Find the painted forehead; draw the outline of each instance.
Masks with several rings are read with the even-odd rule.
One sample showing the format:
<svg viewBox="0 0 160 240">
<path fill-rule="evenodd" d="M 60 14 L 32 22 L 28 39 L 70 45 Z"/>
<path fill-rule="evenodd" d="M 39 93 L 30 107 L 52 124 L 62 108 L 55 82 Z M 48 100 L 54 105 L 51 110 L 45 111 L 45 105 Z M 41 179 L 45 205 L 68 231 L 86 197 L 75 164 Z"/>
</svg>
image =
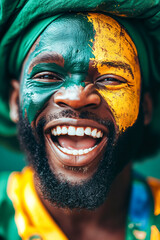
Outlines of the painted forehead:
<svg viewBox="0 0 160 240">
<path fill-rule="evenodd" d="M 126 66 L 132 62 L 133 62 L 133 57 L 137 62 L 137 53 L 136 48 L 133 42 L 125 30 L 117 21 L 110 17 L 102 14 L 95 13 L 85 14 L 75 14 L 65 15 L 52 22 L 43 32 L 39 38 L 36 42 L 36 48 L 35 45 L 32 49 L 32 54 L 31 59 L 43 55 L 44 52 L 54 52 L 50 60 L 63 63 L 66 69 L 72 71 L 72 67 L 74 68 L 73 71 L 79 68 L 80 71 L 87 71 L 89 66 L 89 61 L 93 61 L 96 63 L 101 62 L 102 66 L 106 59 L 109 63 L 111 60 L 113 64 L 117 62 L 120 65 L 122 65 L 122 57 L 126 62 Z M 125 51 L 127 47 L 127 55 Z M 69 65 L 68 59 L 71 61 Z M 32 66 L 35 64 L 33 62 Z M 44 59 L 44 55 L 42 58 Z"/>
<path fill-rule="evenodd" d="M 24 116 L 26 112 L 30 122 L 34 120 L 37 114 L 43 108 L 45 103 L 49 100 L 52 95 L 62 87 L 64 89 L 75 86 L 83 86 L 86 79 L 96 81 L 99 77 L 111 75 L 115 77 L 120 76 L 126 82 L 115 86 L 105 86 L 102 90 L 95 84 L 97 90 L 105 100 L 110 107 L 112 111 L 118 126 L 121 131 L 134 124 L 137 118 L 139 110 L 140 90 L 140 72 L 136 48 L 133 42 L 126 31 L 117 21 L 112 18 L 102 14 L 92 13 L 87 14 L 75 14 L 65 15 L 54 21 L 47 27 L 36 41 L 26 59 L 22 78 L 21 91 L 21 103 Z M 37 73 L 46 72 L 58 73 L 63 80 L 62 83 L 47 83 L 44 81 L 36 81 L 34 77 Z"/>
<path fill-rule="evenodd" d="M 51 62 L 55 62 L 59 64 L 63 64 L 66 71 L 84 71 L 84 72 L 88 71 L 89 61 L 90 57 L 94 57 L 91 50 L 92 44 L 94 37 L 94 33 L 93 24 L 88 21 L 87 17 L 79 14 L 77 15 L 69 15 L 63 16 L 58 19 L 50 24 L 43 32 L 37 40 L 35 45 L 31 50 L 32 53 L 30 59 L 32 59 L 38 56 L 38 61 L 42 55 L 42 61 L 45 61 L 44 54 L 46 52 L 50 53 L 52 52 L 53 54 L 47 56 Z M 33 63 L 31 67 L 35 64 Z"/>
</svg>

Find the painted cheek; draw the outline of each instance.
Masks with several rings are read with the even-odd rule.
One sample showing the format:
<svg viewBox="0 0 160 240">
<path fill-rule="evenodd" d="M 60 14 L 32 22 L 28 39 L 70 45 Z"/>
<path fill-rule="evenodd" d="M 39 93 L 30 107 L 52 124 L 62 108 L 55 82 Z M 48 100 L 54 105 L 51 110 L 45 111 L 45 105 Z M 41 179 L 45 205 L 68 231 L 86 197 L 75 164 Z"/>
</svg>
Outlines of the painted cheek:
<svg viewBox="0 0 160 240">
<path fill-rule="evenodd" d="M 23 79 L 20 90 L 20 103 L 24 118 L 26 114 L 30 123 L 34 120 L 36 116 L 43 108 L 47 102 L 55 92 L 60 90 L 62 87 L 71 89 L 70 92 L 71 92 L 73 85 L 85 87 L 84 86 L 84 81 L 81 81 L 85 79 L 85 78 L 84 74 L 72 74 L 69 78 L 69 76 L 65 78 L 65 81 L 61 83 L 57 82 L 43 82 L 37 81 L 33 79 L 30 79 L 26 72 L 22 79 Z"/>
<path fill-rule="evenodd" d="M 43 84 L 31 83 L 33 84 L 24 84 L 24 85 L 21 90 L 22 94 L 20 100 L 21 107 L 22 109 L 23 116 L 24 118 L 26 114 L 30 123 L 35 119 L 36 114 L 40 111 L 57 89 L 57 87 L 53 88 L 54 87 L 45 86 L 44 88 Z M 37 85 L 39 86 L 34 86 Z"/>
<path fill-rule="evenodd" d="M 63 87 L 67 89 L 68 87 L 70 92 L 74 91 L 72 90 L 73 86 L 83 86 L 82 82 L 77 80 L 77 85 L 75 80 L 74 82 L 72 78 L 69 82 L 69 80 L 64 83 L 59 84 L 53 83 L 48 83 L 40 82 L 29 79 L 25 79 L 24 83 L 21 86 L 20 93 L 21 91 L 20 102 L 21 108 L 23 113 L 23 117 L 27 116 L 30 123 L 34 120 L 36 116 L 41 110 L 45 105 L 47 102 L 56 91 L 61 91 L 59 90 Z"/>
<path fill-rule="evenodd" d="M 139 111 L 140 95 L 140 71 L 138 63 L 135 60 L 135 56 L 137 56 L 137 51 L 135 46 L 130 38 L 126 33 L 115 20 L 107 16 L 103 15 L 98 15 L 89 14 L 88 19 L 93 25 L 96 32 L 95 39 L 93 46 L 93 55 L 96 56 L 90 60 L 94 61 L 100 76 L 107 74 L 114 74 L 128 80 L 126 82 L 116 85 L 107 85 L 102 89 L 98 89 L 98 91 L 105 100 L 109 106 L 112 111 L 114 117 L 120 132 L 124 131 L 135 123 L 137 119 Z M 102 62 L 114 62 L 118 61 L 126 63 L 130 65 L 132 69 L 134 78 L 126 71 L 121 68 L 113 68 L 109 66 L 103 66 Z"/>
<path fill-rule="evenodd" d="M 30 124 L 33 120 L 34 120 L 37 113 L 40 112 L 40 111 L 50 98 L 55 91 L 60 88 L 60 86 L 56 84 L 50 83 L 45 82 L 47 83 L 37 81 L 33 79 L 30 79 L 28 74 L 28 66 L 26 63 L 26 65 L 22 79 L 20 91 L 20 104 L 22 111 L 23 117 L 27 116 Z"/>
<path fill-rule="evenodd" d="M 105 89 L 98 90 L 98 91 L 105 100 L 111 109 L 116 122 L 119 128 L 120 133 L 121 132 L 125 131 L 128 127 L 132 126 L 136 121 L 138 116 L 139 111 L 140 95 L 140 88 L 135 89 L 134 87 L 129 89 L 128 87 L 125 87 L 121 89 L 110 90 L 105 87 Z"/>
</svg>

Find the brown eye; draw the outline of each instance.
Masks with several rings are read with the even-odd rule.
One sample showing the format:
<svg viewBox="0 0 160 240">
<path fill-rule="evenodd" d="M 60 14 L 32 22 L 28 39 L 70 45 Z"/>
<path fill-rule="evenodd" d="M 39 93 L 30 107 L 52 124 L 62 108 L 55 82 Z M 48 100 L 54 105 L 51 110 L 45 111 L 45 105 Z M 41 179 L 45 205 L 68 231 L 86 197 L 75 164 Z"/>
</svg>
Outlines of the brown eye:
<svg viewBox="0 0 160 240">
<path fill-rule="evenodd" d="M 57 75 L 57 74 L 50 72 L 42 72 L 37 74 L 32 78 L 35 80 L 43 82 L 63 82 L 63 81 L 62 77 Z"/>
<path fill-rule="evenodd" d="M 96 84 L 103 85 L 119 85 L 123 83 L 126 83 L 126 80 L 124 78 L 117 76 L 102 76 L 97 79 L 96 80 Z"/>
<path fill-rule="evenodd" d="M 39 79 L 57 79 L 54 75 L 48 74 L 44 74 L 46 75 L 39 76 Z"/>
</svg>

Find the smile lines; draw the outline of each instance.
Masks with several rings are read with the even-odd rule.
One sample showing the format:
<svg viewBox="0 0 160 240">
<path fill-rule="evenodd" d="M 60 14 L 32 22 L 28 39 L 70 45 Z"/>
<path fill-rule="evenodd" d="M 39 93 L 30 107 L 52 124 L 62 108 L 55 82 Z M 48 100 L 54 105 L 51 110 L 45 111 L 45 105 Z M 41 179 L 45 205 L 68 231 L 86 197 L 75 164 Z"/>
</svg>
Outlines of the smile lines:
<svg viewBox="0 0 160 240">
<path fill-rule="evenodd" d="M 94 138 L 102 138 L 103 136 L 103 135 L 102 131 L 95 128 L 87 127 L 83 127 L 67 126 L 57 126 L 51 130 L 51 134 L 55 136 L 65 135 L 74 136 L 82 136 L 86 135 Z"/>
</svg>

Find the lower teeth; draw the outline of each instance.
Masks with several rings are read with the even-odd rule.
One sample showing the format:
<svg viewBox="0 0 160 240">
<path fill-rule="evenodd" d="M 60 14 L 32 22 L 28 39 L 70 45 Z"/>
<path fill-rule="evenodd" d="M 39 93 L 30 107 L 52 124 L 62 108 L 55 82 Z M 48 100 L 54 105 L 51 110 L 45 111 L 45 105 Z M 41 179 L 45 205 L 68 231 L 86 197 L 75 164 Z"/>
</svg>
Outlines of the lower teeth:
<svg viewBox="0 0 160 240">
<path fill-rule="evenodd" d="M 75 150 L 71 150 L 66 148 L 64 148 L 60 146 L 57 147 L 63 152 L 71 155 L 81 155 L 86 154 L 94 149 L 97 145 L 94 146 L 94 147 L 86 149 Z"/>
</svg>

